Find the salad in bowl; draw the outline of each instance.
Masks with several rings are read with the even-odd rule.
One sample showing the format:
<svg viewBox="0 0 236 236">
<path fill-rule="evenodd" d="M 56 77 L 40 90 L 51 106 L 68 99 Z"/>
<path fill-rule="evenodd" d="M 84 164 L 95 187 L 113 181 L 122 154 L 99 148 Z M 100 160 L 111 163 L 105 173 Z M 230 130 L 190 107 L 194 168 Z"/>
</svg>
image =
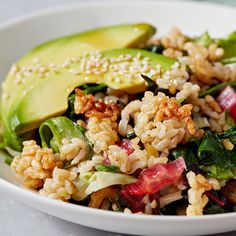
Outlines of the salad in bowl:
<svg viewBox="0 0 236 236">
<path fill-rule="evenodd" d="M 6 160 L 22 185 L 34 190 L 47 197 L 99 209 L 138 214 L 195 216 L 231 212 L 236 211 L 236 91 L 236 33 L 234 32 L 223 38 L 213 38 L 206 32 L 196 37 L 190 37 L 184 34 L 177 28 L 172 28 L 169 34 L 162 37 L 152 37 L 156 31 L 155 27 L 147 23 L 137 23 L 104 27 L 59 38 L 36 47 L 16 62 L 11 68 L 2 86 L 1 107 L 1 145 L 10 155 Z"/>
</svg>

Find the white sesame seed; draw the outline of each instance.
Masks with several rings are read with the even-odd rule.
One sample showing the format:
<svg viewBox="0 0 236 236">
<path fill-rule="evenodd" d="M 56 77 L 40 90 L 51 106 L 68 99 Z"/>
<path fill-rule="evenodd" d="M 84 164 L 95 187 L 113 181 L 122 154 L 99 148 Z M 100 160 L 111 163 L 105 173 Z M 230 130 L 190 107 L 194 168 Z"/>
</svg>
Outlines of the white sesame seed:
<svg viewBox="0 0 236 236">
<path fill-rule="evenodd" d="M 38 63 L 40 61 L 39 58 L 33 58 L 32 61 L 34 63 Z"/>
<path fill-rule="evenodd" d="M 3 99 L 8 99 L 10 97 L 8 93 L 4 92 L 2 95 Z"/>
</svg>

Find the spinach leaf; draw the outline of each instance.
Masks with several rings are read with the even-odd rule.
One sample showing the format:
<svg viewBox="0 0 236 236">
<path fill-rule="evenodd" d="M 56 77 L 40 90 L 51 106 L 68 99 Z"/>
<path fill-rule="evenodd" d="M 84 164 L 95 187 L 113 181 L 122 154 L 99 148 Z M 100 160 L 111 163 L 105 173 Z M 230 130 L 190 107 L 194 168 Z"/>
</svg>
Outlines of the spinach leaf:
<svg viewBox="0 0 236 236">
<path fill-rule="evenodd" d="M 207 160 L 208 164 L 210 163 L 215 164 L 219 167 L 222 168 L 232 168 L 233 164 L 231 160 L 232 159 L 236 158 L 236 154 L 234 151 L 230 151 L 226 150 L 222 144 L 219 136 L 215 135 L 209 131 L 206 131 L 206 132 L 200 145 L 198 151 L 198 156 L 201 161 Z"/>
<path fill-rule="evenodd" d="M 220 90 L 224 88 L 229 85 L 230 86 L 234 88 L 236 88 L 236 81 L 232 81 L 228 82 L 225 82 L 212 87 L 209 89 L 200 93 L 199 96 L 200 97 L 205 97 L 207 95 L 212 95 L 216 94 Z"/>
<path fill-rule="evenodd" d="M 77 94 L 73 93 L 68 97 L 68 108 L 66 113 L 65 116 L 69 117 L 72 121 L 76 121 L 77 120 L 77 116 L 79 115 L 75 114 L 74 108 L 74 104 L 76 95 Z"/>
<path fill-rule="evenodd" d="M 224 60 L 226 58 L 231 58 L 236 57 L 236 31 L 235 31 L 231 33 L 227 36 L 227 37 L 219 39 L 218 40 L 218 45 L 224 49 L 224 58 L 223 56 Z"/>
<path fill-rule="evenodd" d="M 179 146 L 173 150 L 172 149 L 172 153 L 171 153 L 174 158 L 177 159 L 181 156 L 183 157 L 186 163 L 188 171 L 189 169 L 190 171 L 193 167 L 193 166 L 197 165 L 199 161 L 198 162 L 197 152 L 199 144 L 199 141 L 195 139 L 191 139 L 186 145 Z"/>
<path fill-rule="evenodd" d="M 116 173 L 120 172 L 120 168 L 118 166 L 106 164 L 98 164 L 100 165 L 96 165 L 95 168 L 97 171 L 108 172 L 112 172 Z"/>
<path fill-rule="evenodd" d="M 80 87 L 82 88 L 82 89 L 85 94 L 91 94 L 105 90 L 107 87 L 107 85 L 105 84 L 86 84 Z"/>
<path fill-rule="evenodd" d="M 83 140 L 87 143 L 87 158 L 91 157 L 92 149 L 91 145 L 87 139 L 79 129 L 77 124 L 76 124 L 66 117 L 62 116 L 59 117 L 50 119 L 41 124 L 39 128 L 39 133 L 41 140 L 42 147 L 48 147 L 52 148 L 55 152 L 60 152 L 60 149 L 62 145 L 62 139 L 65 138 L 69 139 L 74 138 L 79 138 Z"/>
<path fill-rule="evenodd" d="M 201 168 L 206 174 L 207 172 L 208 177 L 213 178 L 215 178 L 221 180 L 226 180 L 234 178 L 234 177 L 236 174 L 231 168 L 226 169 L 224 168 L 220 168 L 219 166 L 215 165 L 211 165 L 209 166 L 201 166 Z"/>
</svg>

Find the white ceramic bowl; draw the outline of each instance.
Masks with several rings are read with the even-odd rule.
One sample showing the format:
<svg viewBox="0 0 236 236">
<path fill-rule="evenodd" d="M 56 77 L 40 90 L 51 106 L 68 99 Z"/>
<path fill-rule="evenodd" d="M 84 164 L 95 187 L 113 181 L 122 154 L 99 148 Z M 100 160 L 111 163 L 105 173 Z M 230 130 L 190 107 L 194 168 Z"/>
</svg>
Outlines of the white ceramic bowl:
<svg viewBox="0 0 236 236">
<path fill-rule="evenodd" d="M 40 43 L 53 38 L 91 28 L 119 23 L 132 22 L 149 22 L 157 26 L 161 34 L 165 33 L 173 26 L 179 26 L 186 34 L 196 35 L 201 33 L 206 30 L 215 36 L 219 36 L 224 35 L 236 29 L 236 10 L 231 8 L 218 5 L 189 2 L 184 2 L 166 1 L 147 1 L 139 2 L 135 1 L 94 3 L 79 4 L 51 9 L 42 12 L 29 15 L 10 22 L 0 27 L 0 77 L 2 81 L 5 75 L 9 69 L 11 64 L 28 50 Z M 200 217 L 164 216 L 132 215 L 92 209 L 85 207 L 71 204 L 49 199 L 41 196 L 31 191 L 18 186 L 9 167 L 4 164 L 2 158 L 0 158 L 0 191 L 6 195 L 10 195 L 16 199 L 24 202 L 40 210 L 63 219 L 76 223 L 100 229 L 123 233 L 149 235 L 197 235 L 215 233 L 236 230 L 236 213 L 212 215 Z"/>
</svg>

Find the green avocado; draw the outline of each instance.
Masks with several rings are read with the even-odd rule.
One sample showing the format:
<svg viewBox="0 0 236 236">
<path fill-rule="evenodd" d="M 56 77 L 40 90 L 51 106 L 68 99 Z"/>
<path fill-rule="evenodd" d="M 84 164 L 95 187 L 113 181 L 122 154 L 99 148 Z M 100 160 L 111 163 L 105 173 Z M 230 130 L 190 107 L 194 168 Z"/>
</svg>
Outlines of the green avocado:
<svg viewBox="0 0 236 236">
<path fill-rule="evenodd" d="M 44 121 L 51 117 L 55 117 L 64 114 L 68 107 L 68 102 L 67 100 L 70 93 L 77 87 L 87 83 L 104 83 L 111 88 L 125 91 L 129 93 L 135 93 L 144 91 L 146 87 L 145 81 L 141 78 L 140 73 L 143 66 L 142 63 L 149 62 L 145 64 L 150 68 L 147 70 L 155 70 L 159 64 L 162 69 L 169 69 L 175 61 L 164 56 L 139 49 L 115 49 L 117 50 L 106 51 L 100 54 L 100 60 L 103 61 L 102 65 L 110 62 L 109 67 L 104 73 L 96 74 L 92 73 L 87 75 L 83 70 L 80 74 L 73 74 L 72 72 L 77 70 L 81 65 L 81 63 L 75 63 L 68 69 L 61 69 L 56 75 L 54 74 L 50 75 L 46 80 L 42 80 L 37 86 L 28 91 L 19 102 L 15 111 L 11 116 L 10 125 L 12 129 L 18 134 L 24 133 L 36 128 Z M 127 71 L 123 70 L 123 74 L 118 74 L 123 69 L 119 69 L 124 65 L 127 65 Z M 136 67 L 137 71 L 131 72 L 130 69 Z M 115 69 L 117 65 L 118 69 Z M 89 62 L 90 57 L 88 57 Z M 125 57 L 130 59 L 125 59 Z"/>
<path fill-rule="evenodd" d="M 11 147 L 17 150 L 21 150 L 22 140 L 26 138 L 24 133 L 23 136 L 16 134 L 15 129 L 16 125 L 11 125 L 19 122 L 15 120 L 19 105 L 26 94 L 35 89 L 38 85 L 52 79 L 52 77 L 57 78 L 57 65 L 62 65 L 66 66 L 68 63 L 68 58 L 75 60 L 80 56 L 89 51 L 98 50 L 107 50 L 115 48 L 138 47 L 145 43 L 147 39 L 155 33 L 155 28 L 149 24 L 142 23 L 138 24 L 130 24 L 113 26 L 102 28 L 92 30 L 56 39 L 41 45 L 32 50 L 18 61 L 17 61 L 8 74 L 2 86 L 1 107 L 1 119 L 4 141 L 3 145 Z M 37 103 L 31 105 L 36 107 L 40 105 L 44 106 L 38 99 Z M 50 90 L 50 94 L 53 95 L 55 88 L 51 86 Z M 36 127 L 36 125 L 32 125 L 28 130 Z M 31 136 L 28 132 L 27 134 L 27 138 Z M 54 71 L 54 75 L 50 75 L 52 71 Z M 17 130 L 22 133 L 25 130 Z M 29 117 L 34 114 L 27 114 Z"/>
</svg>

